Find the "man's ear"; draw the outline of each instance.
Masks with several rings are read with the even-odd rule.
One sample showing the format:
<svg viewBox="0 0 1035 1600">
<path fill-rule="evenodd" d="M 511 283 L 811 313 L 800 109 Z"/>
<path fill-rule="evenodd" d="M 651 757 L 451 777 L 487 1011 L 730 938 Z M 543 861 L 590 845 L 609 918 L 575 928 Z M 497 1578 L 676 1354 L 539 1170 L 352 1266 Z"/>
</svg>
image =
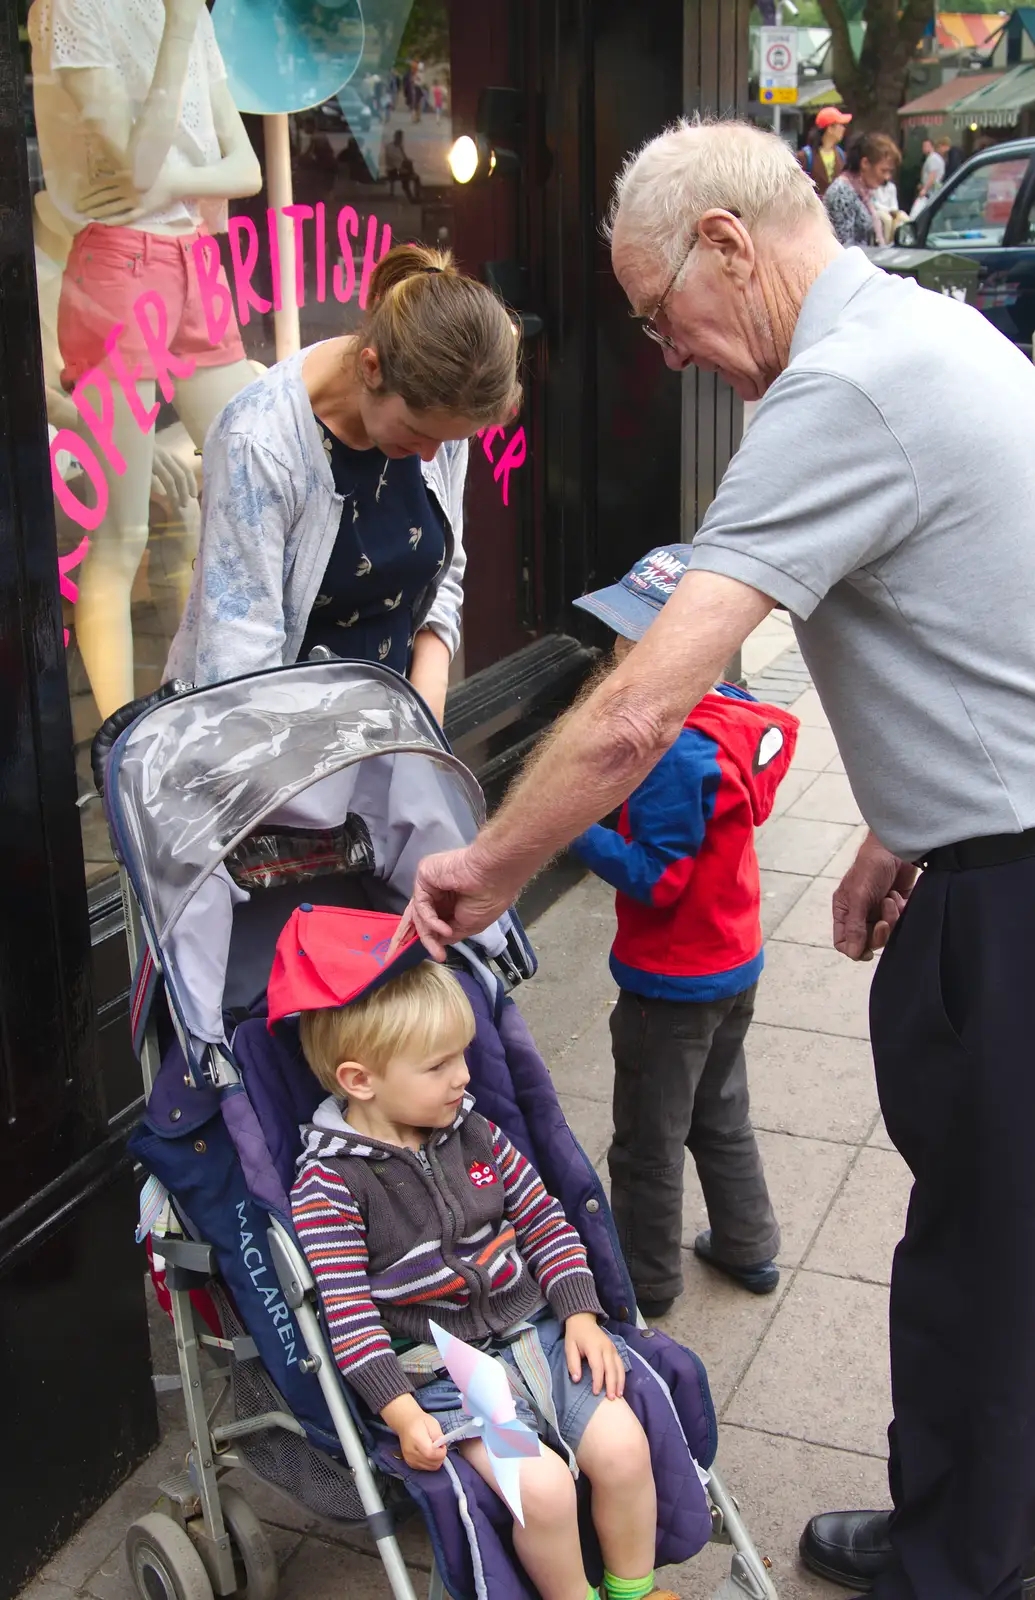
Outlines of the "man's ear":
<svg viewBox="0 0 1035 1600">
<path fill-rule="evenodd" d="M 358 358 L 360 371 L 366 386 L 371 389 L 380 389 L 383 384 L 383 375 L 377 351 L 373 347 L 367 346 L 361 350 Z"/>
<path fill-rule="evenodd" d="M 743 282 L 750 277 L 755 263 L 755 249 L 752 237 L 740 219 L 723 210 L 714 209 L 704 213 L 697 224 L 699 244 L 718 252 L 722 258 L 724 269 Z"/>
<path fill-rule="evenodd" d="M 339 1064 L 335 1071 L 335 1078 L 344 1097 L 348 1100 L 369 1102 L 374 1096 L 374 1075 L 360 1063 L 352 1061 L 346 1061 Z"/>
</svg>

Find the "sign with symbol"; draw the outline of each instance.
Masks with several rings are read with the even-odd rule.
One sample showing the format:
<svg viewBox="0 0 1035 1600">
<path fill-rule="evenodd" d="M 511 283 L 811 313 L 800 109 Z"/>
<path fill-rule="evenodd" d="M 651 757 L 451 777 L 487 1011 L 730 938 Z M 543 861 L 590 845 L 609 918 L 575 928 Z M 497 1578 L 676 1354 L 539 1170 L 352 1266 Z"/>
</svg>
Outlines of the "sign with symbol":
<svg viewBox="0 0 1035 1600">
<path fill-rule="evenodd" d="M 798 40 L 797 29 L 789 28 L 761 27 L 759 31 L 761 56 L 759 94 L 760 100 L 766 104 L 796 104 L 798 96 Z"/>
</svg>

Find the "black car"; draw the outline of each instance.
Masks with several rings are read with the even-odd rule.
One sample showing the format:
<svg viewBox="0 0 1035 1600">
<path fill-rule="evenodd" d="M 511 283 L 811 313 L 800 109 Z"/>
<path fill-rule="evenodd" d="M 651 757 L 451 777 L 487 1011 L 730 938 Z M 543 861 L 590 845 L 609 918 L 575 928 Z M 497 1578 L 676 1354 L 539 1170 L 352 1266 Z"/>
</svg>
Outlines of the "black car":
<svg viewBox="0 0 1035 1600">
<path fill-rule="evenodd" d="M 980 269 L 976 304 L 996 327 L 1031 356 L 1035 318 L 1035 137 L 992 146 L 964 163 L 914 221 L 901 224 L 895 235 L 895 244 L 945 250 L 978 261 Z"/>
</svg>

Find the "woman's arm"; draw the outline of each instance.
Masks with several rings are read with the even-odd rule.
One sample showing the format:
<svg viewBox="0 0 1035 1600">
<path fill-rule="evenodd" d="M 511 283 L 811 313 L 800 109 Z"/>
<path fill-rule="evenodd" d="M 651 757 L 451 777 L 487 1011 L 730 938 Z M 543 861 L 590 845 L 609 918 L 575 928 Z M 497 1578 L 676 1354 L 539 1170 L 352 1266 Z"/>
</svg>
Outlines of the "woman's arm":
<svg viewBox="0 0 1035 1600">
<path fill-rule="evenodd" d="M 419 631 L 414 640 L 409 675 L 410 682 L 426 702 L 441 727 L 443 722 L 450 661 L 450 651 L 439 635 L 428 626 Z"/>
<path fill-rule="evenodd" d="M 463 505 L 469 453 L 467 440 L 444 448 L 447 485 L 447 503 L 444 508 L 453 533 L 454 547 L 450 566 L 440 580 L 433 602 L 422 624 L 422 629 L 433 631 L 446 647 L 451 659 L 460 644 L 460 615 L 463 602 L 463 579 L 466 566 L 466 553 L 464 547 Z"/>
<path fill-rule="evenodd" d="M 175 640 L 169 661 L 196 684 L 209 684 L 283 663 L 286 634 L 284 618 L 284 546 L 295 516 L 289 473 L 245 432 L 229 428 L 222 432 L 215 424 L 204 449 L 203 521 L 193 587 L 182 629 L 194 633 L 194 662 L 181 664 Z"/>
</svg>

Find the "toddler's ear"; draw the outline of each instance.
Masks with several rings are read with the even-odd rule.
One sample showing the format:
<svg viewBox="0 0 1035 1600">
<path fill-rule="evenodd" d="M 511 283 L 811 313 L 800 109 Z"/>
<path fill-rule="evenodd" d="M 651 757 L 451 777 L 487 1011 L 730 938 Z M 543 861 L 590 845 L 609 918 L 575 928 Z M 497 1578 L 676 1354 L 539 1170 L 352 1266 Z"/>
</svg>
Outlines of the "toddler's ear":
<svg viewBox="0 0 1035 1600">
<path fill-rule="evenodd" d="M 352 1061 L 346 1061 L 339 1064 L 335 1072 L 336 1081 L 343 1095 L 347 1100 L 368 1101 L 374 1097 L 374 1075 L 360 1063 Z"/>
</svg>

